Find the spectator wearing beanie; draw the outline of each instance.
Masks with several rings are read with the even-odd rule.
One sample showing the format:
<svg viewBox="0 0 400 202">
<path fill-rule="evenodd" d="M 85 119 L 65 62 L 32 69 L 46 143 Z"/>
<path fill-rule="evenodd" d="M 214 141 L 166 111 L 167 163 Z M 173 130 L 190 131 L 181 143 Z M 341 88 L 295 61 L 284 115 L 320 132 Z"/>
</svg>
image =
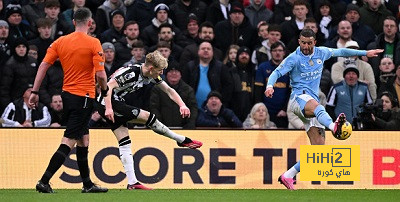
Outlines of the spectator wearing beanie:
<svg viewBox="0 0 400 202">
<path fill-rule="evenodd" d="M 102 33 L 100 37 L 100 40 L 102 43 L 107 42 L 115 43 L 124 36 L 123 30 L 125 22 L 125 16 L 123 11 L 119 10 L 114 10 L 111 14 L 111 16 L 112 26 Z"/>
<path fill-rule="evenodd" d="M 33 30 L 36 26 L 36 21 L 40 18 L 44 18 L 45 16 L 44 7 L 45 3 L 44 1 L 46 0 L 32 0 L 28 3 L 30 4 L 24 5 L 22 7 L 22 14 L 24 17 L 29 23 L 30 26 Z"/>
<path fill-rule="evenodd" d="M 251 109 L 254 104 L 254 88 L 255 66 L 251 62 L 251 50 L 247 47 L 243 46 L 239 48 L 237 53 L 235 62 L 236 66 L 229 70 L 235 79 L 233 79 L 235 88 L 233 92 L 233 96 L 230 103 L 227 107 L 231 108 L 238 117 L 242 122 L 246 119 L 248 114 L 249 114 Z"/>
<path fill-rule="evenodd" d="M 0 82 L 0 107 L 1 111 L 12 101 L 22 97 L 25 89 L 21 88 L 29 83 L 33 83 L 36 75 L 37 69 L 36 60 L 33 58 L 28 56 L 29 46 L 27 40 L 23 38 L 17 38 L 13 43 L 11 49 L 11 57 L 6 63 L 3 69 L 3 73 Z"/>
<path fill-rule="evenodd" d="M 184 37 L 185 35 L 185 40 L 179 41 L 177 43 L 184 48 L 185 47 L 188 45 L 196 43 L 197 38 L 198 40 L 199 28 L 199 23 L 197 16 L 193 13 L 192 12 L 189 16 L 188 24 L 187 25 L 183 31 Z"/>
<path fill-rule="evenodd" d="M 187 24 L 188 24 L 190 19 L 189 16 L 193 13 L 196 17 L 197 15 L 197 20 L 198 24 L 200 24 L 205 21 L 207 5 L 202 1 L 200 0 L 178 0 L 170 6 L 171 13 L 170 11 L 170 17 L 176 26 L 181 30 L 186 30 Z"/>
<path fill-rule="evenodd" d="M 231 3 L 232 4 L 229 16 L 230 16 L 230 19 L 219 22 L 215 27 L 215 37 L 216 47 L 220 49 L 224 53 L 226 52 L 230 45 L 235 44 L 241 46 L 246 46 L 252 49 L 257 41 L 257 32 L 255 28 L 251 25 L 248 19 L 245 15 L 245 11 L 242 4 L 238 2 Z"/>
<path fill-rule="evenodd" d="M 351 23 L 352 27 L 352 36 L 358 43 L 360 47 L 360 49 L 366 49 L 367 45 L 375 40 L 375 34 L 371 27 L 363 23 L 361 23 L 360 16 L 360 10 L 358 6 L 353 4 L 348 4 L 347 9 L 345 15 L 345 19 L 349 21 Z"/>
<path fill-rule="evenodd" d="M 106 0 L 102 5 L 98 7 L 96 13 L 95 20 L 97 23 L 97 31 L 98 33 L 102 33 L 111 27 L 112 25 L 111 13 L 116 10 L 119 10 L 123 12 L 124 16 L 126 15 L 126 9 L 125 5 L 122 0 Z"/>
<path fill-rule="evenodd" d="M 141 37 L 143 41 L 147 47 L 151 47 L 156 45 L 158 41 L 158 38 L 159 28 L 161 24 L 166 23 L 172 25 L 172 29 L 175 41 L 178 41 L 182 39 L 181 37 L 181 30 L 173 24 L 173 22 L 169 17 L 170 8 L 165 4 L 162 3 L 157 5 L 154 9 L 154 13 L 155 17 L 152 19 L 151 24 L 144 28 L 143 33 L 142 31 Z"/>
<path fill-rule="evenodd" d="M 144 29 L 144 28 L 152 24 L 152 22 L 151 22 L 154 17 L 154 9 L 158 4 L 164 2 L 161 0 L 150 0 L 152 1 L 146 0 L 124 0 L 124 2 L 127 8 L 127 12 L 126 19 L 128 21 L 135 21 L 138 23 L 141 33 Z"/>
<path fill-rule="evenodd" d="M 202 105 L 202 106 L 199 110 L 198 119 L 197 117 L 196 126 L 199 127 L 223 127 L 240 128 L 242 127 L 242 123 L 232 110 L 225 107 L 222 103 L 222 95 L 217 91 L 211 91 L 208 95 L 206 101 Z"/>
<path fill-rule="evenodd" d="M 357 114 L 359 106 L 364 103 L 372 104 L 373 100 L 369 92 L 367 84 L 362 82 L 358 80 L 360 74 L 355 64 L 350 63 L 345 66 L 343 73 L 344 80 L 334 85 L 331 89 L 328 95 L 326 107 L 326 111 L 328 112 L 331 117 L 337 117 L 341 113 L 345 113 L 347 119 L 351 124 L 356 116 L 357 118 Z"/>
<path fill-rule="evenodd" d="M 107 76 L 108 77 L 110 77 L 119 67 L 120 69 L 120 63 L 118 63 L 115 59 L 116 51 L 115 53 L 115 48 L 113 44 L 109 42 L 106 42 L 102 44 L 102 46 L 103 52 L 105 56 L 105 63 L 104 65 Z"/>
<path fill-rule="evenodd" d="M 23 17 L 22 14 L 22 10 L 21 5 L 17 4 L 10 4 L 5 8 L 6 12 L 6 19 L 9 25 L 9 41 L 13 41 L 18 38 L 22 37 L 28 40 L 30 40 L 36 37 L 36 36 L 30 27 L 22 22 Z"/>
<path fill-rule="evenodd" d="M 9 59 L 10 55 L 10 47 L 8 39 L 9 33 L 9 26 L 7 22 L 3 20 L 0 20 L 0 77 L 1 79 L 1 74 L 2 68 L 6 61 Z"/>
</svg>

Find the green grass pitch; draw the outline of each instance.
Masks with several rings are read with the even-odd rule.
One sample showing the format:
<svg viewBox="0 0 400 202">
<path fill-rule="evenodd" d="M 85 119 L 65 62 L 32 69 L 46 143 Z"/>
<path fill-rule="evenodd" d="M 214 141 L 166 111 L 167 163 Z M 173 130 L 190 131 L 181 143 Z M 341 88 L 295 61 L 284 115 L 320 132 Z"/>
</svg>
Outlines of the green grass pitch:
<svg viewBox="0 0 400 202">
<path fill-rule="evenodd" d="M 299 190 L 295 191 L 283 190 L 265 190 L 245 189 L 241 190 L 199 189 L 184 190 L 180 189 L 159 189 L 150 191 L 134 190 L 129 191 L 125 190 L 111 189 L 108 193 L 94 194 L 83 194 L 78 190 L 55 190 L 56 194 L 46 194 L 38 193 L 34 190 L 28 189 L 13 190 L 7 189 L 0 189 L 0 201 L 4 202 L 15 201 L 37 201 L 44 202 L 48 201 L 55 202 L 61 202 L 66 201 L 70 202 L 77 201 L 82 202 L 97 201 L 116 201 L 120 202 L 129 201 L 140 201 L 153 202 L 157 201 L 170 202 L 188 201 L 192 202 L 199 201 L 203 202 L 216 201 L 220 202 L 231 201 L 267 201 L 276 202 L 283 201 L 288 202 L 292 201 L 297 202 L 305 201 L 336 202 L 343 202 L 347 201 L 354 202 L 375 202 L 380 201 L 385 202 L 400 201 L 400 190 Z"/>
</svg>

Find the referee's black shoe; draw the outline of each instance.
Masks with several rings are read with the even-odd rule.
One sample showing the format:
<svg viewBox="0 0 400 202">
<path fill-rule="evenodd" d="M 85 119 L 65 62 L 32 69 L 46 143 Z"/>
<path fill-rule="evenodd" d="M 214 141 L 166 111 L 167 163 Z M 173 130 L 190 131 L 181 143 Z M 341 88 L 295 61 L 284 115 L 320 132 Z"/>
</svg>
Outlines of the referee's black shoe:
<svg viewBox="0 0 400 202">
<path fill-rule="evenodd" d="M 108 192 L 108 189 L 107 188 L 103 188 L 99 186 L 95 185 L 93 185 L 93 186 L 89 188 L 85 187 L 82 188 L 82 193 L 103 193 Z"/>
<path fill-rule="evenodd" d="M 36 185 L 36 190 L 41 193 L 54 193 L 54 192 L 49 184 L 44 184 L 40 179 Z"/>
</svg>

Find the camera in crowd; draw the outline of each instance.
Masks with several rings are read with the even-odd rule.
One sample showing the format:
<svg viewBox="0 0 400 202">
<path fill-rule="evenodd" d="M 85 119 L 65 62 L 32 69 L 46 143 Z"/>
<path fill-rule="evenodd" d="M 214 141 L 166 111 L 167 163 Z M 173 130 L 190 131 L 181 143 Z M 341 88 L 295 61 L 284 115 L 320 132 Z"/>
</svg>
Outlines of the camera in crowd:
<svg viewBox="0 0 400 202">
<path fill-rule="evenodd" d="M 371 115 L 372 114 L 376 117 L 381 117 L 383 112 L 383 103 L 382 99 L 376 99 L 376 100 L 373 104 L 363 103 L 363 104 L 359 106 L 357 113 L 357 117 L 353 119 L 353 129 L 358 130 L 369 129 L 373 129 L 374 122 Z"/>
</svg>

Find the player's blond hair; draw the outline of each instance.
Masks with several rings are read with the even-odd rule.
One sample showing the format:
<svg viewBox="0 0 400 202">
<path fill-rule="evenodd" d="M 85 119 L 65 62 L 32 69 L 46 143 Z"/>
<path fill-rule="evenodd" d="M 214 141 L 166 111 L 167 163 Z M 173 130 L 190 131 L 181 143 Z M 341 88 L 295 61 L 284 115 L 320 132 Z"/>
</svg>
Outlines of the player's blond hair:
<svg viewBox="0 0 400 202">
<path fill-rule="evenodd" d="M 157 69 L 159 68 L 166 69 L 168 66 L 168 62 L 166 58 L 164 58 L 160 52 L 156 50 L 156 51 L 149 53 L 146 56 L 145 62 L 145 66 L 152 66 Z"/>
</svg>

